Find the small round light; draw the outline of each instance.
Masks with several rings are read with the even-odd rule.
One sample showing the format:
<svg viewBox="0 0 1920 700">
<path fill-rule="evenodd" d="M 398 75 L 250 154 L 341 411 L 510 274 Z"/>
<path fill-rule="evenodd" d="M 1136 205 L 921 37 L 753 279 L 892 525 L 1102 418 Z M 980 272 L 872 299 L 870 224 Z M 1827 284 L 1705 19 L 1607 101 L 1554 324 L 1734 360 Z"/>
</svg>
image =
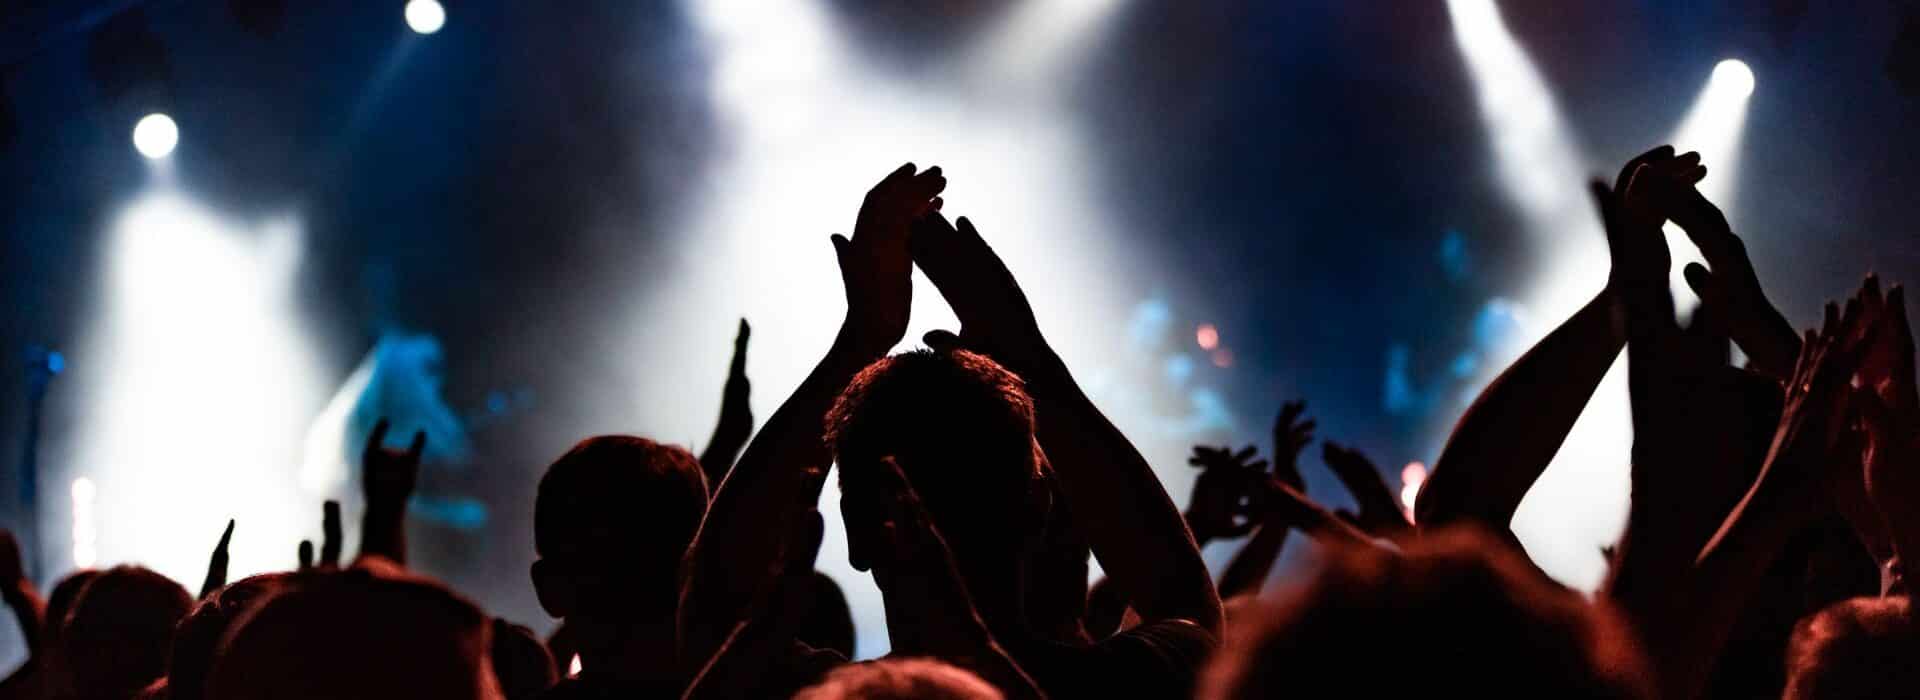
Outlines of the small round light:
<svg viewBox="0 0 1920 700">
<path fill-rule="evenodd" d="M 1750 96 L 1755 88 L 1755 77 L 1748 65 L 1738 59 L 1728 59 L 1717 63 L 1710 80 L 1715 84 L 1723 87 L 1732 95 L 1742 98 Z"/>
<path fill-rule="evenodd" d="M 152 113 L 137 121 L 132 134 L 132 140 L 137 151 L 148 159 L 160 159 L 169 156 L 177 146 L 179 135 L 176 123 L 165 113 Z"/>
<path fill-rule="evenodd" d="M 405 5 L 404 12 L 405 20 L 410 28 L 417 33 L 425 35 L 437 32 L 445 24 L 446 16 L 444 7 L 436 0 L 411 0 Z"/>
</svg>

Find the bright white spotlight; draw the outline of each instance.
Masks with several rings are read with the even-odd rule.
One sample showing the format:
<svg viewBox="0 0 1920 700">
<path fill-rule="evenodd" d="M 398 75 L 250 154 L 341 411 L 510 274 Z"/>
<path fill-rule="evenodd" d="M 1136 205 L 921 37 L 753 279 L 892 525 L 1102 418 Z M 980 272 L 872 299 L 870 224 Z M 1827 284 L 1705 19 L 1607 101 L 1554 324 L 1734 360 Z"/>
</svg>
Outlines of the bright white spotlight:
<svg viewBox="0 0 1920 700">
<path fill-rule="evenodd" d="M 132 140 L 137 151 L 148 159 L 160 159 L 169 156 L 177 146 L 179 134 L 176 123 L 165 113 L 151 113 L 140 119 L 136 124 L 132 133 Z"/>
<path fill-rule="evenodd" d="M 404 12 L 405 20 L 410 28 L 417 33 L 423 35 L 435 33 L 444 26 L 446 15 L 444 7 L 436 0 L 411 0 L 405 5 Z"/>
<path fill-rule="evenodd" d="M 1745 62 L 1735 59 L 1727 59 L 1718 63 L 1713 71 L 1710 85 L 1721 86 L 1728 94 L 1741 98 L 1751 96 L 1755 86 L 1754 74 Z"/>
</svg>

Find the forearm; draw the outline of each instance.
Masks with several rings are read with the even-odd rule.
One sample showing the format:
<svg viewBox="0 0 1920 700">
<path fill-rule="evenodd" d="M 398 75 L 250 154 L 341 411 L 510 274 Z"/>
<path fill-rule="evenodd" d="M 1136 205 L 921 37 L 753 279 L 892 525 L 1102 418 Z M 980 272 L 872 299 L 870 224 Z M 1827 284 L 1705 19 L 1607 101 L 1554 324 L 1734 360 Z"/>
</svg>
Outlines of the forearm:
<svg viewBox="0 0 1920 700">
<path fill-rule="evenodd" d="M 1290 529 L 1286 524 L 1270 519 L 1258 528 L 1253 536 L 1230 561 L 1217 583 L 1219 597 L 1224 600 L 1243 594 L 1258 594 L 1282 551 Z"/>
<path fill-rule="evenodd" d="M 1456 425 L 1417 500 L 1418 522 L 1423 528 L 1471 520 L 1497 530 L 1505 530 L 1524 495 L 1545 470 L 1625 343 L 1625 333 L 1614 320 L 1612 292 L 1603 291 L 1506 369 L 1479 396 Z"/>
<path fill-rule="evenodd" d="M 715 428 L 705 448 L 699 456 L 700 463 L 711 488 L 717 489 L 745 446 L 748 431 L 741 431 L 730 425 L 723 408 L 723 414 Z"/>
<path fill-rule="evenodd" d="M 369 503 L 363 515 L 361 533 L 361 544 L 358 556 L 380 556 L 402 566 L 406 565 L 407 553 L 405 526 L 406 503 L 402 502 L 397 504 Z"/>
<path fill-rule="evenodd" d="M 1085 529 L 1091 549 L 1134 610 L 1146 619 L 1185 618 L 1216 632 L 1222 620 L 1219 599 L 1183 516 L 1164 490 L 1147 462 L 1082 392 L 1058 358 L 1047 350 L 1022 366 L 1036 402 L 1038 438 L 1050 457 L 1062 492 Z"/>
<path fill-rule="evenodd" d="M 718 488 L 684 562 L 680 619 L 683 659 L 709 659 L 722 640 L 715 631 L 727 631 L 737 624 L 764 582 L 769 562 L 780 556 L 784 536 L 778 519 L 795 504 L 816 502 L 822 483 L 808 478 L 810 468 L 823 471 L 831 464 L 831 455 L 823 440 L 825 416 L 837 396 L 855 374 L 886 352 L 843 331 L 825 357 L 778 410 L 769 418 Z"/>
</svg>

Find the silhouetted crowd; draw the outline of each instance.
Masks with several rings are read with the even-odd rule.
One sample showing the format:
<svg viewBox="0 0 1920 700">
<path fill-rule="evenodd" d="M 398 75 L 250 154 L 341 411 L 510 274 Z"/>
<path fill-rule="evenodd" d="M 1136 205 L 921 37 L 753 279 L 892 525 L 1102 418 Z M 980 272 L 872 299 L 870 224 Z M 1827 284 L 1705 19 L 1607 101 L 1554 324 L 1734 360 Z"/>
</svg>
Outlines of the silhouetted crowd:
<svg viewBox="0 0 1920 700">
<path fill-rule="evenodd" d="M 1590 186 L 1612 255 L 1606 287 L 1490 383 L 1460 419 L 1409 513 L 1360 450 L 1323 442 L 1322 461 L 1351 493 L 1356 510 L 1332 512 L 1307 496 L 1299 462 L 1316 429 L 1299 401 L 1282 406 L 1268 458 L 1251 448 L 1195 447 L 1190 464 L 1201 470 L 1184 513 L 1163 489 L 1151 465 L 1096 407 L 1047 341 L 1017 281 L 968 219 L 945 218 L 941 168 L 899 167 L 867 193 L 850 236 L 832 235 L 848 306 L 834 343 L 792 395 L 755 431 L 745 365 L 749 328 L 741 322 L 716 433 L 703 454 L 636 436 L 591 436 L 549 465 L 535 495 L 533 590 L 561 627 L 546 641 L 408 568 L 404 520 L 427 435 L 392 450 L 382 421 L 364 449 L 362 539 L 357 556 L 343 560 L 339 505 L 327 503 L 321 549 L 301 542 L 298 569 L 226 581 L 228 525 L 199 594 L 137 565 L 71 573 L 43 600 L 23 573 L 13 538 L 0 538 L 0 579 L 31 651 L 30 660 L 0 685 L 5 698 L 226 700 L 244 698 L 1267 698 L 1271 697 L 1920 698 L 1920 654 L 1903 564 L 1920 552 L 1920 399 L 1902 290 L 1869 277 L 1845 303 L 1828 303 L 1820 328 L 1797 332 L 1767 298 L 1737 236 L 1695 186 L 1706 173 L 1698 155 L 1661 147 L 1628 162 L 1615 181 Z M 1561 586 L 1537 569 L 1509 528 L 1515 512 L 1624 348 L 1633 422 L 1629 522 L 1593 595 Z M 850 565 L 872 576 L 884 599 L 890 655 L 856 663 L 850 610 L 838 586 L 815 569 L 824 529 L 816 504 L 835 464 Z M 906 333 L 915 267 L 944 297 L 962 326 L 924 336 L 925 349 L 889 355 Z M 1682 270 L 1701 304 L 1681 326 L 1670 290 L 1666 222 L 1681 228 L 1707 261 Z M 1272 594 L 1262 589 L 1293 530 L 1318 544 L 1314 567 Z M 1201 560 L 1201 544 L 1247 539 L 1216 581 Z M 1089 586 L 1089 557 L 1098 557 L 1105 577 Z"/>
</svg>

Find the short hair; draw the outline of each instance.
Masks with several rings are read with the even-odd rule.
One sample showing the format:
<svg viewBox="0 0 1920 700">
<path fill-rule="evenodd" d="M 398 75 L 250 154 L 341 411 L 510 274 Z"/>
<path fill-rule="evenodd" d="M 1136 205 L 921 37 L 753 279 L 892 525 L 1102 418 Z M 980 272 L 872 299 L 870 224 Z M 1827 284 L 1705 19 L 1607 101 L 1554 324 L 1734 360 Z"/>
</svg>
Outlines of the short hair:
<svg viewBox="0 0 1920 700">
<path fill-rule="evenodd" d="M 47 633 L 46 642 L 56 641 L 59 633 L 63 628 L 74 604 L 81 592 L 101 571 L 94 569 L 81 569 L 69 573 L 55 584 L 48 596 L 44 613 L 43 630 Z"/>
<path fill-rule="evenodd" d="M 87 582 L 74 600 L 58 640 L 60 663 L 66 685 L 80 697 L 130 697 L 166 674 L 174 627 L 192 606 L 192 598 L 181 585 L 145 567 L 122 565 L 100 572 Z"/>
<path fill-rule="evenodd" d="M 1911 601 L 1906 595 L 1881 598 L 1864 597 L 1841 601 L 1803 619 L 1796 627 L 1787 652 L 1787 685 L 1782 697 L 1788 700 L 1904 698 L 1920 697 L 1920 636 L 1913 621 Z"/>
<path fill-rule="evenodd" d="M 535 504 L 534 525 L 536 550 L 543 558 L 616 562 L 639 558 L 633 565 L 650 566 L 677 561 L 691 541 L 705 513 L 710 490 L 698 459 L 684 448 L 633 436 L 607 435 L 584 439 L 550 465 L 539 483 Z"/>
<path fill-rule="evenodd" d="M 1022 379 L 987 357 L 966 350 L 938 351 L 921 349 L 880 359 L 857 374 L 837 399 L 827 418 L 826 438 L 841 463 L 840 476 L 845 488 L 849 461 L 857 463 L 891 456 L 895 458 L 956 553 L 983 531 L 999 530 L 998 535 L 1024 534 L 1037 529 L 1040 521 L 1007 516 L 1031 510 L 1031 490 L 1046 473 L 1034 453 L 1034 408 Z"/>
<path fill-rule="evenodd" d="M 234 623 L 222 644 L 208 680 L 207 697 L 213 700 L 248 698 L 471 698 L 489 700 L 500 697 L 489 659 L 490 626 L 480 609 L 440 584 L 420 578 L 385 575 L 363 567 L 347 570 L 301 574 L 297 583 L 256 603 Z"/>
<path fill-rule="evenodd" d="M 167 673 L 167 697 L 171 700 L 200 700 L 205 697 L 207 678 L 219 649 L 219 645 L 234 621 L 256 603 L 290 585 L 296 575 L 288 572 L 273 572 L 243 578 L 214 591 L 196 605 L 189 614 L 178 623 L 173 634 L 172 654 Z"/>
<path fill-rule="evenodd" d="M 801 690 L 792 697 L 796 700 L 1000 700 L 1003 696 L 995 687 L 971 672 L 940 660 L 914 657 L 896 658 L 889 657 L 869 662 L 845 665 L 831 671 L 817 684 Z"/>
<path fill-rule="evenodd" d="M 1372 549 L 1335 552 L 1329 564 L 1299 590 L 1260 613 L 1242 616 L 1228 633 L 1226 644 L 1202 677 L 1198 699 L 1245 699 L 1290 696 L 1302 688 L 1346 688 L 1346 694 L 1362 697 L 1462 694 L 1482 697 L 1650 698 L 1650 679 L 1626 628 L 1607 610 L 1543 578 L 1493 537 L 1474 530 L 1441 530 L 1413 544 L 1400 556 Z"/>
</svg>

